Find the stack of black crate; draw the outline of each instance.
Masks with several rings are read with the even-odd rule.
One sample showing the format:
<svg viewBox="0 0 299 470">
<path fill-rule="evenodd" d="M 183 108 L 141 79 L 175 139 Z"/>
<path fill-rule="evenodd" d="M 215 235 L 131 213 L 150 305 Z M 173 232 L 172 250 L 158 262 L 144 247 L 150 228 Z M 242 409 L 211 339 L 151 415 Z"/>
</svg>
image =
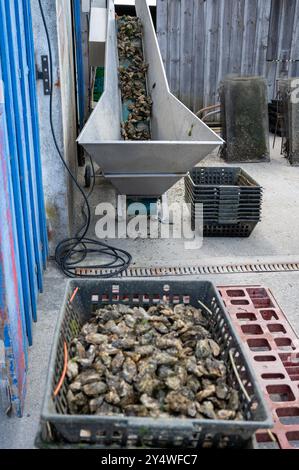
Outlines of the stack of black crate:
<svg viewBox="0 0 299 470">
<path fill-rule="evenodd" d="M 185 179 L 185 201 L 190 204 L 191 210 L 191 218 L 193 231 L 195 229 L 197 221 L 201 223 L 201 215 L 203 212 L 203 235 L 209 237 L 249 237 L 256 226 L 261 221 L 262 201 L 263 191 L 260 185 L 244 171 L 240 168 L 234 167 L 196 167 L 189 173 Z"/>
</svg>

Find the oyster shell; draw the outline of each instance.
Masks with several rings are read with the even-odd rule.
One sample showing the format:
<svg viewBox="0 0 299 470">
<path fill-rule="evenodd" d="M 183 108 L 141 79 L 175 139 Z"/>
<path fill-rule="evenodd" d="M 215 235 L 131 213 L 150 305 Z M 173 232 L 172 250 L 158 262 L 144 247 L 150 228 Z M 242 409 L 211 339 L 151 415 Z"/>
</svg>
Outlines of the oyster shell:
<svg viewBox="0 0 299 470">
<path fill-rule="evenodd" d="M 89 335 L 90 334 L 96 334 L 98 330 L 97 324 L 91 323 L 87 323 L 82 327 L 81 332 L 81 334 L 85 337 Z"/>
<path fill-rule="evenodd" d="M 153 327 L 160 333 L 163 334 L 167 334 L 169 330 L 168 331 L 168 327 L 164 323 L 160 321 L 158 321 L 152 323 Z"/>
<path fill-rule="evenodd" d="M 112 361 L 111 366 L 112 373 L 114 374 L 120 371 L 125 361 L 125 357 L 122 351 L 119 351 Z"/>
<path fill-rule="evenodd" d="M 101 377 L 102 376 L 93 369 L 87 369 L 80 373 L 81 374 L 77 377 L 77 381 L 81 383 L 83 386 L 98 381 L 100 381 Z"/>
<path fill-rule="evenodd" d="M 213 403 L 209 401 L 204 401 L 204 402 L 198 405 L 197 404 L 197 409 L 199 413 L 200 413 L 205 417 L 211 419 L 216 419 L 216 415 L 214 409 Z"/>
<path fill-rule="evenodd" d="M 211 356 L 211 350 L 209 345 L 209 341 L 208 339 L 205 339 L 198 341 L 196 345 L 196 349 L 195 354 L 198 360 L 199 359 L 200 360 L 205 359 Z"/>
<path fill-rule="evenodd" d="M 89 343 L 95 345 L 99 345 L 107 342 L 107 336 L 105 335 L 101 335 L 98 333 L 90 333 L 89 335 L 85 336 L 85 338 L 88 344 Z"/>
<path fill-rule="evenodd" d="M 218 380 L 216 387 L 216 394 L 217 398 L 224 400 L 227 398 L 229 392 L 229 388 L 227 384 L 225 382 L 219 381 Z"/>
<path fill-rule="evenodd" d="M 173 368 L 168 366 L 163 365 L 159 367 L 157 371 L 157 375 L 159 378 L 160 379 L 164 379 L 164 380 L 168 378 L 173 376 L 174 372 Z"/>
<path fill-rule="evenodd" d="M 187 397 L 183 396 L 180 392 L 172 391 L 166 397 L 166 399 L 167 409 L 176 413 L 178 413 L 186 415 L 188 414 L 188 410 L 192 403 Z"/>
<path fill-rule="evenodd" d="M 69 387 L 70 391 L 74 393 L 79 393 L 81 391 L 82 387 L 82 383 L 79 381 L 75 382 L 72 382 Z"/>
<path fill-rule="evenodd" d="M 144 393 L 150 395 L 152 395 L 154 390 L 160 385 L 160 381 L 152 376 L 151 374 L 145 374 L 141 376 L 136 377 L 135 386 L 138 391 L 143 394 Z"/>
<path fill-rule="evenodd" d="M 80 359 L 82 359 L 86 358 L 86 352 L 85 348 L 82 343 L 78 340 L 77 340 L 75 344 L 76 350 L 76 356 Z"/>
<path fill-rule="evenodd" d="M 89 408 L 91 413 L 94 414 L 96 413 L 103 403 L 104 401 L 104 396 L 99 396 L 99 397 L 91 399 L 89 402 Z"/>
<path fill-rule="evenodd" d="M 136 365 L 134 361 L 128 357 L 127 357 L 123 365 L 123 368 L 122 373 L 123 377 L 128 383 L 132 383 L 137 374 L 137 369 Z"/>
<path fill-rule="evenodd" d="M 210 377 L 215 378 L 225 378 L 226 374 L 226 368 L 224 363 L 225 362 L 214 359 L 208 358 L 205 361 L 205 367 L 207 368 L 208 374 L 205 374 Z"/>
<path fill-rule="evenodd" d="M 120 405 L 121 405 L 123 409 L 125 407 L 129 405 L 132 405 L 136 403 L 136 394 L 132 385 L 130 385 L 124 380 L 122 380 L 119 385 L 118 389 L 118 393 L 121 399 Z"/>
<path fill-rule="evenodd" d="M 166 378 L 165 382 L 168 388 L 172 390 L 176 391 L 180 389 L 182 385 L 180 378 L 174 375 L 172 376 L 168 376 L 170 377 Z"/>
<path fill-rule="evenodd" d="M 107 387 L 106 383 L 98 381 L 99 382 L 96 382 L 90 383 L 82 387 L 85 394 L 86 395 L 90 397 L 95 397 L 102 394 L 106 393 L 107 389 Z"/>
<path fill-rule="evenodd" d="M 113 405 L 117 405 L 120 403 L 121 399 L 115 388 L 110 388 L 109 392 L 106 393 L 105 398 L 106 402 Z"/>
<path fill-rule="evenodd" d="M 186 383 L 187 387 L 195 393 L 197 393 L 201 387 L 201 384 L 198 378 L 197 378 L 193 375 L 191 376 L 189 376 Z"/>
<path fill-rule="evenodd" d="M 234 411 L 238 411 L 239 407 L 240 407 L 239 396 L 238 392 L 236 390 L 232 389 L 230 392 L 229 400 L 228 405 L 229 408 Z"/>
<path fill-rule="evenodd" d="M 148 409 L 150 410 L 154 410 L 159 411 L 160 406 L 158 401 L 152 398 L 146 394 L 142 394 L 140 398 L 140 402 Z"/>
<path fill-rule="evenodd" d="M 129 405 L 125 407 L 125 412 L 126 416 L 145 417 L 149 416 L 149 412 L 147 408 L 143 405 Z"/>
<path fill-rule="evenodd" d="M 136 353 L 138 353 L 141 357 L 150 356 L 154 353 L 154 347 L 151 345 L 146 345 L 142 346 L 137 346 L 135 349 Z"/>
<path fill-rule="evenodd" d="M 236 416 L 236 415 L 235 411 L 223 409 L 222 409 L 217 412 L 217 418 L 223 420 L 234 420 Z"/>
<path fill-rule="evenodd" d="M 167 353 L 163 352 L 159 353 L 158 352 L 155 356 L 155 360 L 158 365 L 174 365 L 178 362 L 178 358 L 171 355 Z"/>
<path fill-rule="evenodd" d="M 70 360 L 68 363 L 67 370 L 67 377 L 71 380 L 75 379 L 78 376 L 79 372 L 79 368 L 78 364 L 74 360 Z"/>
<path fill-rule="evenodd" d="M 124 320 L 126 324 L 129 328 L 133 329 L 136 323 L 136 320 L 133 315 L 127 314 L 126 316 L 125 314 Z"/>
<path fill-rule="evenodd" d="M 128 350 L 132 349 L 136 345 L 136 341 L 135 338 L 131 337 L 128 337 L 115 341 L 111 344 L 116 348 L 124 350 Z"/>
<path fill-rule="evenodd" d="M 198 362 L 198 364 L 194 358 L 193 358 L 186 360 L 186 367 L 188 372 L 193 373 L 196 377 L 200 378 L 204 376 L 207 376 L 209 373 L 202 363 Z"/>
<path fill-rule="evenodd" d="M 214 395 L 215 395 L 216 389 L 215 385 L 210 385 L 210 386 L 204 389 L 197 393 L 196 398 L 199 402 L 201 402 Z"/>
</svg>

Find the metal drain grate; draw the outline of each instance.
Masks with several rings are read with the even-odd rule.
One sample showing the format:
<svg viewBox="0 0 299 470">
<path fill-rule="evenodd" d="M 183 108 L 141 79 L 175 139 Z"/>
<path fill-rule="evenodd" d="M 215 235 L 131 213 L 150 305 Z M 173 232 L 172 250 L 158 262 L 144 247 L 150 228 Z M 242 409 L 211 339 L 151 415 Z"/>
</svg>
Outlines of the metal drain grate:
<svg viewBox="0 0 299 470">
<path fill-rule="evenodd" d="M 132 267 L 122 273 L 121 277 L 155 277 L 180 276 L 206 274 L 237 274 L 241 273 L 284 272 L 290 272 L 299 271 L 299 263 L 279 263 L 267 264 L 263 263 L 259 264 L 214 265 L 178 267 L 160 267 L 144 268 Z M 77 276 L 86 277 L 98 276 L 102 275 L 109 274 L 109 270 L 83 269 L 78 268 L 76 271 Z"/>
</svg>

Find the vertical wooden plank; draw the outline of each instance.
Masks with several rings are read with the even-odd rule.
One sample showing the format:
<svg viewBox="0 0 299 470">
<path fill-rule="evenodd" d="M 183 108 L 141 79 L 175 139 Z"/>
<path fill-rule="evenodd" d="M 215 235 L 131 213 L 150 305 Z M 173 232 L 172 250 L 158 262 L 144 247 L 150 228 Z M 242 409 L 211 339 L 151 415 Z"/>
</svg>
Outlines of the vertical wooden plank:
<svg viewBox="0 0 299 470">
<path fill-rule="evenodd" d="M 268 49 L 267 50 L 267 60 L 270 61 L 277 59 L 278 51 L 278 34 L 281 16 L 282 0 L 271 0 L 271 7 L 269 27 Z"/>
<path fill-rule="evenodd" d="M 225 0 L 222 4 L 222 14 L 221 12 L 222 20 L 222 28 L 221 49 L 222 49 L 220 57 L 220 67 L 219 80 L 222 80 L 226 75 L 230 73 L 230 66 L 231 44 L 232 36 L 231 32 L 232 28 L 232 22 L 233 6 L 234 0 Z"/>
<path fill-rule="evenodd" d="M 244 29 L 244 16 L 245 0 L 236 0 L 233 2 L 232 19 L 231 39 L 230 60 L 229 64 L 230 73 L 235 73 L 240 74 L 242 66 L 243 41 Z"/>
<path fill-rule="evenodd" d="M 219 2 L 219 52 L 218 56 L 217 77 L 217 83 L 219 84 L 222 77 L 222 64 L 224 52 L 223 47 L 223 41 L 224 21 L 224 10 L 225 2 Z M 217 95 L 218 97 L 218 92 Z"/>
<path fill-rule="evenodd" d="M 278 27 L 277 38 L 276 57 L 273 59 L 278 61 L 282 60 L 284 56 L 283 49 L 284 37 L 285 33 L 284 28 L 286 24 L 285 19 L 286 12 L 288 8 L 288 0 L 281 0 L 279 8 L 280 8 L 280 11 Z M 282 64 L 281 62 L 277 62 L 274 67 L 271 68 L 270 81 L 269 94 L 270 99 L 276 98 L 277 92 L 277 81 L 281 76 Z M 271 31 L 271 36 L 275 37 L 275 31 Z"/>
<path fill-rule="evenodd" d="M 210 59 L 211 61 L 210 54 L 210 30 L 212 22 L 212 6 L 210 2 L 205 2 L 205 47 L 204 51 L 205 55 L 204 66 L 204 80 L 203 103 L 203 107 L 206 107 L 208 102 L 208 97 L 210 86 Z"/>
<path fill-rule="evenodd" d="M 294 62 L 291 64 L 290 71 L 290 76 L 294 77 L 299 76 L 299 0 L 297 0 L 296 3 L 296 8 L 294 16 L 294 26 L 292 42 L 291 59 L 293 60 L 297 60 L 298 62 Z"/>
<path fill-rule="evenodd" d="M 277 58 L 280 62 L 276 65 L 273 89 L 271 93 L 272 97 L 276 95 L 276 85 L 278 79 L 284 76 L 290 76 L 291 72 L 291 67 L 290 63 L 285 64 L 280 61 L 285 60 L 290 60 L 292 51 L 292 42 L 294 31 L 295 26 L 295 22 L 296 0 L 281 0 L 280 21 L 279 27 L 280 26 L 278 46 Z M 272 34 L 274 35 L 274 31 Z"/>
<path fill-rule="evenodd" d="M 271 29 L 271 27 L 269 33 L 272 43 L 272 47 L 274 47 L 275 53 L 272 60 L 274 61 L 278 61 L 282 59 L 282 49 L 284 30 L 283 26 L 284 24 L 284 19 L 286 8 L 285 0 L 281 0 L 278 6 L 274 1 L 272 10 L 271 15 L 277 15 L 276 9 L 279 9 L 279 19 L 278 23 L 279 24 L 275 23 L 275 28 Z M 275 98 L 277 93 L 277 80 L 279 79 L 281 70 L 282 64 L 278 62 L 273 62 L 270 66 L 269 72 L 267 74 L 269 82 L 269 99 Z"/>
<path fill-rule="evenodd" d="M 193 12 L 194 0 L 181 0 L 181 35 L 180 56 L 181 54 L 180 63 L 180 94 L 179 98 L 187 107 L 191 107 L 191 91 L 192 75 L 193 53 Z"/>
<path fill-rule="evenodd" d="M 208 73 L 208 77 L 205 88 L 205 103 L 207 106 L 215 104 L 216 98 L 216 93 L 218 86 L 218 77 L 219 57 L 220 53 L 219 49 L 220 29 L 220 2 L 217 0 L 210 0 L 207 4 L 207 56 L 206 69 Z"/>
<path fill-rule="evenodd" d="M 282 0 L 282 9 L 281 18 L 279 39 L 278 54 L 277 58 L 281 61 L 285 59 L 288 60 L 292 57 L 291 56 L 292 40 L 294 31 L 295 23 L 296 0 Z M 284 75 L 286 76 L 290 76 L 291 67 L 290 63 L 284 64 L 280 62 L 276 69 L 276 73 L 275 82 Z"/>
<path fill-rule="evenodd" d="M 283 0 L 283 12 L 282 25 L 281 48 L 281 52 L 285 51 L 289 54 L 288 59 L 290 59 L 290 55 L 291 51 L 293 34 L 295 25 L 295 16 L 296 6 L 297 0 Z"/>
<path fill-rule="evenodd" d="M 271 12 L 271 8 L 272 0 L 258 0 L 258 22 L 256 32 L 256 36 L 255 69 L 255 73 L 258 75 L 266 75 L 267 57 L 269 43 L 270 20 Z"/>
<path fill-rule="evenodd" d="M 179 97 L 180 93 L 180 53 L 181 31 L 180 27 L 181 9 L 181 4 L 180 0 L 171 0 L 169 4 L 168 11 L 168 35 L 169 39 L 168 48 L 169 74 L 169 82 L 170 88 L 172 92 L 175 96 Z"/>
<path fill-rule="evenodd" d="M 205 0 L 197 0 L 194 5 L 193 36 L 193 51 L 194 63 L 193 61 L 192 93 L 193 97 L 192 108 L 194 112 L 199 111 L 204 105 L 204 98 L 205 68 L 206 64 L 205 59 L 205 38 L 206 16 L 206 10 L 205 8 L 206 4 Z"/>
<path fill-rule="evenodd" d="M 269 34 L 272 0 L 259 0 L 258 5 L 258 19 L 256 31 L 256 35 L 255 60 L 255 74 L 263 76 L 268 78 L 268 99 L 271 94 L 271 81 L 268 76 L 269 72 L 271 72 L 271 67 L 274 71 L 275 67 L 275 64 L 271 64 L 267 62 L 267 58 L 269 39 Z"/>
<path fill-rule="evenodd" d="M 168 36 L 169 32 L 168 27 L 168 0 L 158 0 L 157 5 L 157 36 L 161 53 L 162 59 L 165 66 L 167 76 L 169 76 L 168 71 L 169 67 L 167 61 L 168 63 Z"/>
<path fill-rule="evenodd" d="M 258 0 L 246 0 L 245 6 L 244 19 L 244 24 L 245 28 L 244 35 L 244 47 L 242 64 L 241 71 L 243 75 L 254 75 L 255 69 L 254 65 L 255 51 L 257 46 L 256 41 L 256 34 L 258 11 Z"/>
</svg>

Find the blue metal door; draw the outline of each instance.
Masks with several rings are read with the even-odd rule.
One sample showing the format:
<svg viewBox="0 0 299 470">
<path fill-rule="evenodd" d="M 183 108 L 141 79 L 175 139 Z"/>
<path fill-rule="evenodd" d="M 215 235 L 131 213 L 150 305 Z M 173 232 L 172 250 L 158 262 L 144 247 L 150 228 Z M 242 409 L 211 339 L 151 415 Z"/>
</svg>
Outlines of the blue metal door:
<svg viewBox="0 0 299 470">
<path fill-rule="evenodd" d="M 1 186 L 0 225 L 0 341 L 4 341 L 6 354 L 5 360 L 6 370 L 9 381 L 12 404 L 17 414 L 21 414 L 25 387 L 27 356 L 27 346 L 32 344 L 32 322 L 37 320 L 37 297 L 43 286 L 43 269 L 45 268 L 48 251 L 45 212 L 43 195 L 35 82 L 34 52 L 30 6 L 30 0 L 0 0 L 0 84 L 1 88 L 0 113 L 0 182 Z M 2 357 L 2 369 L 0 363 L 0 381 L 2 372 L 2 386 L 4 370 Z"/>
</svg>

